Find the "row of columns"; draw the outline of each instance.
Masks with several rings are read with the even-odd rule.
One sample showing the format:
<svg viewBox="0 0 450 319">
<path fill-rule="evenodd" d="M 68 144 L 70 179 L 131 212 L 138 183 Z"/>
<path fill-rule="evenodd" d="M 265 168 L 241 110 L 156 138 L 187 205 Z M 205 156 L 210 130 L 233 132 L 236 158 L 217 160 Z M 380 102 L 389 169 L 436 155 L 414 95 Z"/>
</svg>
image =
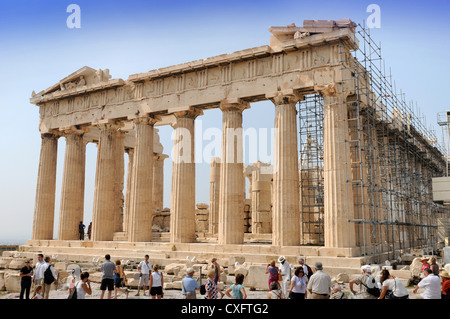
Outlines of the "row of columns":
<svg viewBox="0 0 450 319">
<path fill-rule="evenodd" d="M 134 151 L 128 150 L 130 160 L 128 180 L 131 186 L 127 191 L 125 212 L 123 217 L 123 170 L 124 134 L 119 128 L 120 122 L 99 124 L 100 130 L 95 187 L 92 237 L 94 241 L 112 241 L 114 232 L 121 231 L 121 221 L 125 220 L 124 227 L 131 242 L 151 242 L 154 177 L 153 128 L 157 117 L 147 116 L 134 120 L 136 135 Z M 300 244 L 302 235 L 300 205 L 296 103 L 303 97 L 291 91 L 267 96 L 275 105 L 275 131 L 272 200 L 273 205 L 272 222 L 272 244 L 278 246 L 296 246 Z M 217 229 L 219 244 L 244 244 L 243 219 L 244 194 L 242 113 L 250 104 L 239 100 L 224 100 L 220 104 L 223 116 L 222 158 L 219 165 L 220 185 L 215 185 L 215 192 L 217 217 L 210 224 L 213 231 Z M 171 204 L 171 242 L 195 242 L 195 183 L 194 134 L 195 118 L 202 113 L 193 107 L 190 111 L 175 112 Z M 345 139 L 345 123 L 342 111 L 343 102 L 335 95 L 324 95 L 325 105 L 324 138 L 325 212 L 328 231 L 325 235 L 325 245 L 331 247 L 348 247 L 347 235 L 342 232 L 347 224 L 347 199 L 341 194 L 347 183 L 346 170 L 342 170 L 342 158 L 336 155 L 344 151 L 347 143 L 335 143 L 336 138 Z M 62 231 L 67 229 L 78 230 L 75 224 L 82 220 L 83 203 L 85 146 L 81 134 L 70 134 L 67 140 L 61 208 L 59 239 L 71 238 L 75 234 Z M 57 136 L 43 134 L 42 142 L 33 230 L 33 239 L 52 239 L 56 172 Z"/>
</svg>

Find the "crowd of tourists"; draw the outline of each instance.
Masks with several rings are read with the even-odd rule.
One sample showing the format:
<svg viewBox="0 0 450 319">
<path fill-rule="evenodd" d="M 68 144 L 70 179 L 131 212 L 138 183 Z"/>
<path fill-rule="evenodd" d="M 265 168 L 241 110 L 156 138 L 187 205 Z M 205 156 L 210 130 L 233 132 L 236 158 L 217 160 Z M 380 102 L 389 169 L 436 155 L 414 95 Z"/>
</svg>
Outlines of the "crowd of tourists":
<svg viewBox="0 0 450 319">
<path fill-rule="evenodd" d="M 304 258 L 298 258 L 298 264 L 295 268 L 289 264 L 284 256 L 280 256 L 277 264 L 274 259 L 266 267 L 265 272 L 268 276 L 267 289 L 268 287 L 267 299 L 409 299 L 408 291 L 400 279 L 392 275 L 387 269 L 382 269 L 379 282 L 374 276 L 370 265 L 366 265 L 361 268 L 361 275 L 349 281 L 350 295 L 346 294 L 339 283 L 332 285 L 331 277 L 323 269 L 322 263 L 316 262 L 312 268 L 306 264 Z M 181 282 L 183 299 L 197 299 L 199 291 L 202 299 L 217 299 L 226 297 L 233 299 L 247 299 L 247 294 L 244 282 L 245 276 L 239 272 L 235 276 L 235 283 L 223 291 L 219 287 L 221 267 L 214 257 L 208 268 L 206 283 L 202 286 L 194 277 L 195 269 L 191 267 L 186 270 L 186 275 Z M 33 285 L 32 299 L 48 299 L 51 285 L 58 282 L 50 257 L 38 254 L 38 260 L 34 268 L 28 260 L 20 271 L 21 285 L 20 299 L 30 299 L 31 288 Z M 422 287 L 421 299 L 450 299 L 450 277 L 447 271 L 441 271 L 434 258 L 429 259 L 424 257 L 422 261 L 421 279 L 413 291 L 414 295 L 418 293 L 418 289 Z M 101 264 L 102 276 L 100 287 L 100 299 L 107 298 L 117 298 L 118 293 L 126 294 L 127 299 L 129 293 L 127 287 L 128 280 L 120 261 L 111 262 L 111 257 L 108 253 Z M 138 266 L 139 280 L 137 292 L 134 296 L 145 295 L 147 290 L 152 299 L 161 299 L 164 295 L 164 277 L 158 265 L 152 265 L 147 254 Z M 69 299 L 83 299 L 93 291 L 88 272 L 81 272 L 74 280 L 69 289 Z"/>
</svg>

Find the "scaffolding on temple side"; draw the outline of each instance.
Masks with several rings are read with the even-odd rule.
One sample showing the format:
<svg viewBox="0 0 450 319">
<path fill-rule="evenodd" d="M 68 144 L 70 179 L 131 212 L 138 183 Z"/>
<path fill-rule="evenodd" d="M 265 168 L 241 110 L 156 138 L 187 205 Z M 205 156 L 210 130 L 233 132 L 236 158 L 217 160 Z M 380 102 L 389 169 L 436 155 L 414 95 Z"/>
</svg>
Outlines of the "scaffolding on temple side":
<svg viewBox="0 0 450 319">
<path fill-rule="evenodd" d="M 370 30 L 358 24 L 353 42 L 340 41 L 339 50 L 341 70 L 341 80 L 340 91 L 346 124 L 350 152 L 346 156 L 346 160 L 351 162 L 351 171 L 347 173 L 347 193 L 352 195 L 354 216 L 348 220 L 355 228 L 357 246 L 361 248 L 362 255 L 370 257 L 370 262 L 381 262 L 387 259 L 395 259 L 414 248 L 435 248 L 437 240 L 437 219 L 449 213 L 448 209 L 432 201 L 431 177 L 442 176 L 445 170 L 445 162 L 442 148 L 438 143 L 434 131 L 428 128 L 414 111 L 414 105 L 406 102 L 403 93 L 397 91 L 390 75 L 386 75 L 385 66 L 381 54 L 381 47 L 374 42 L 370 35 Z"/>
</svg>

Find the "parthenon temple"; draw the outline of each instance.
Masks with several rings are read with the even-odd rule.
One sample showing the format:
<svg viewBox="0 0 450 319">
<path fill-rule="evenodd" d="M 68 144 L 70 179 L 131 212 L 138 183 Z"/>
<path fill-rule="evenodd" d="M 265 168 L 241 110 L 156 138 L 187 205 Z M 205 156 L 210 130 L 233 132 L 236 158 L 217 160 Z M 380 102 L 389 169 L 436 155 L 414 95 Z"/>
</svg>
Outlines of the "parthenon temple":
<svg viewBox="0 0 450 319">
<path fill-rule="evenodd" d="M 254 261 L 266 262 L 267 256 L 312 256 L 318 259 L 337 258 L 368 258 L 371 263 L 396 258 L 404 252 L 429 246 L 438 239 L 438 219 L 450 217 L 448 208 L 432 199 L 431 179 L 446 171 L 446 162 L 440 146 L 394 87 L 389 76 L 385 76 L 381 59 L 381 50 L 371 39 L 368 30 L 347 19 L 337 20 L 305 20 L 302 26 L 291 25 L 269 27 L 270 44 L 131 75 L 125 80 L 111 77 L 108 69 L 98 70 L 85 66 L 38 93 L 33 92 L 30 102 L 39 107 L 39 129 L 42 139 L 38 174 L 32 237 L 22 249 L 38 249 L 54 252 L 100 253 L 113 250 L 124 255 L 134 250 L 139 257 L 144 252 L 173 259 L 184 257 L 181 253 L 222 256 L 239 255 Z M 209 205 L 195 203 L 195 145 L 194 133 L 196 119 L 212 108 L 220 108 L 222 116 L 222 154 L 210 162 Z M 273 102 L 273 113 L 274 125 L 273 162 L 244 165 L 241 155 L 243 114 L 253 103 L 267 100 Z M 97 143 L 97 155 L 91 241 L 78 241 L 78 225 L 84 214 L 86 143 Z M 172 180 L 169 211 L 163 211 L 163 171 L 166 155 L 158 134 L 158 126 L 170 125 L 175 130 L 172 157 Z M 61 194 L 55 194 L 58 139 L 64 137 L 66 144 Z M 165 219 L 165 230 L 157 241 L 153 231 L 157 215 Z M 55 213 L 59 214 L 58 236 L 54 238 Z M 54 198 L 60 195 L 59 213 Z M 128 157 L 128 166 L 124 165 L 125 152 Z"/>
</svg>

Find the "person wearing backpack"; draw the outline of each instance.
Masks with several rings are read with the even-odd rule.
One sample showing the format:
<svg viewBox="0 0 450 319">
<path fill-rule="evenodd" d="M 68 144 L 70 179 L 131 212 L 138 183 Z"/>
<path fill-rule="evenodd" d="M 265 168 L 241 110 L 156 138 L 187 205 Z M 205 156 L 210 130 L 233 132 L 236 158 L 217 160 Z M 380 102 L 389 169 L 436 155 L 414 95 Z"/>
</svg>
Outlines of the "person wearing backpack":
<svg viewBox="0 0 450 319">
<path fill-rule="evenodd" d="M 304 274 L 308 279 L 308 281 L 313 274 L 313 272 L 310 266 L 306 264 L 304 258 L 300 257 L 299 256 L 298 261 L 299 265 L 303 268 Z"/>
<path fill-rule="evenodd" d="M 46 256 L 44 260 L 45 261 L 45 265 L 43 266 L 45 270 L 44 272 L 43 285 L 43 297 L 44 299 L 48 299 L 51 288 L 51 284 L 52 284 L 57 281 L 57 278 L 54 269 L 50 264 L 51 260 L 50 256 Z"/>
<path fill-rule="evenodd" d="M 363 274 L 355 279 L 349 281 L 350 290 L 353 294 L 352 299 L 377 299 L 380 295 L 380 290 L 374 278 L 371 273 L 371 265 L 364 265 L 361 269 Z M 360 293 L 357 293 L 353 288 L 355 284 L 360 286 Z"/>
</svg>

